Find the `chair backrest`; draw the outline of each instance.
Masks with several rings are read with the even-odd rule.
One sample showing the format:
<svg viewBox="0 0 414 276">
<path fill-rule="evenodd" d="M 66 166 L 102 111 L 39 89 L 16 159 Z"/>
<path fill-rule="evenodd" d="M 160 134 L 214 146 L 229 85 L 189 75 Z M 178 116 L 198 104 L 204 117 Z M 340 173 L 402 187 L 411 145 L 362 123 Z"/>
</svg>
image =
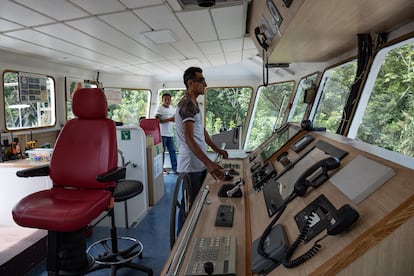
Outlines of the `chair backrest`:
<svg viewBox="0 0 414 276">
<path fill-rule="evenodd" d="M 54 186 L 69 187 L 91 189 L 100 189 L 115 185 L 116 183 L 105 183 L 96 181 L 96 176 L 117 168 L 118 164 L 118 157 L 115 122 L 106 118 L 107 112 L 107 102 L 103 91 L 98 88 L 80 88 L 74 94 L 72 104 L 72 109 L 76 118 L 70 120 L 64 125 L 56 141 L 50 163 L 50 175 Z"/>
<path fill-rule="evenodd" d="M 146 135 L 152 135 L 154 138 L 154 145 L 160 144 L 162 140 L 161 135 L 160 129 L 159 120 L 154 118 L 150 118 L 148 119 L 141 119 L 140 122 L 140 126 L 144 131 Z"/>
</svg>

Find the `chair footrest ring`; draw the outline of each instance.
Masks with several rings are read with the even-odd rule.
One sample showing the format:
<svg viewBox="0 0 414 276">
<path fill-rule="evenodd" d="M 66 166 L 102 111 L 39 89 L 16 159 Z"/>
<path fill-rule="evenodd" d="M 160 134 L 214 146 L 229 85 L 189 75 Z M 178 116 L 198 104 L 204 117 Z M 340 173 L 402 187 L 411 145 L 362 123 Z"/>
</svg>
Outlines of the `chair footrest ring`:
<svg viewBox="0 0 414 276">
<path fill-rule="evenodd" d="M 129 262 L 135 258 L 140 257 L 143 251 L 143 244 L 139 241 L 133 238 L 129 237 L 117 237 L 118 248 L 118 252 L 114 252 L 112 248 L 112 242 L 110 238 L 102 239 L 93 243 L 87 248 L 86 252 L 91 255 L 95 259 L 95 263 L 99 264 L 108 265 L 115 265 Z"/>
</svg>

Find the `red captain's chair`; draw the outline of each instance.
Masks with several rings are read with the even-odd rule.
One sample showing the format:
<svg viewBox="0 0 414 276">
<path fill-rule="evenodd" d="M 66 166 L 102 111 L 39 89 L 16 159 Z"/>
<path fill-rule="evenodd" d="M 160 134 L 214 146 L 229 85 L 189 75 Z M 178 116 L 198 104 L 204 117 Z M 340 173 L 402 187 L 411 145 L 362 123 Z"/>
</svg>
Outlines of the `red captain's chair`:
<svg viewBox="0 0 414 276">
<path fill-rule="evenodd" d="M 115 122 L 106 118 L 107 112 L 107 104 L 105 96 L 102 90 L 97 88 L 83 88 L 76 91 L 73 98 L 73 112 L 76 117 L 65 124 L 57 138 L 49 165 L 18 171 L 17 175 L 21 177 L 42 176 L 49 175 L 54 186 L 48 190 L 43 190 L 29 195 L 20 200 L 13 209 L 12 214 L 16 223 L 24 227 L 37 228 L 48 230 L 48 240 L 47 269 L 50 275 L 73 274 L 82 274 L 92 267 L 94 261 L 86 252 L 86 240 L 84 232 L 88 224 L 102 213 L 112 208 L 113 192 L 118 180 L 125 178 L 125 168 L 118 168 L 118 155 Z"/>
</svg>

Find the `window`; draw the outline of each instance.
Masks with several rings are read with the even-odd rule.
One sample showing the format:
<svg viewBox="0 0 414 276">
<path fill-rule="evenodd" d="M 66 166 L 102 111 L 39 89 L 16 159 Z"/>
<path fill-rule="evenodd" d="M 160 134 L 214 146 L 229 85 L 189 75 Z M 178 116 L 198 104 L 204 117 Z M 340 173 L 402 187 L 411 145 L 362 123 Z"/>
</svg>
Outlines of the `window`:
<svg viewBox="0 0 414 276">
<path fill-rule="evenodd" d="M 284 121 L 284 114 L 286 109 L 294 87 L 294 81 L 272 84 L 259 87 L 255 103 L 255 105 L 249 129 L 245 148 L 248 150 L 252 150 L 256 148 L 272 135 L 273 131 L 281 126 Z"/>
<path fill-rule="evenodd" d="M 351 87 L 355 79 L 357 66 L 356 60 L 354 60 L 327 70 L 326 70 L 323 75 L 321 83 L 311 113 L 310 118 L 313 118 L 313 127 L 325 127 L 327 132 L 336 133 L 337 130 L 341 122 L 343 110 L 351 90 Z"/>
<path fill-rule="evenodd" d="M 139 126 L 139 119 L 142 117 L 147 117 L 148 112 L 150 104 L 151 94 L 150 90 L 146 89 L 137 89 L 115 88 L 105 88 L 104 91 L 107 98 L 108 104 L 108 117 L 117 122 L 121 122 L 125 125 L 134 126 Z"/>
<path fill-rule="evenodd" d="M 414 156 L 414 65 L 414 38 L 409 40 L 383 49 L 377 53 L 374 61 L 352 124 L 349 133 L 350 137 L 396 152 L 412 157 Z"/>
<path fill-rule="evenodd" d="M 206 129 L 210 135 L 216 134 L 223 130 L 229 130 L 239 126 L 245 127 L 245 123 L 250 100 L 252 93 L 252 87 L 230 87 L 224 88 L 216 87 L 214 88 L 207 88 L 205 94 L 205 115 Z"/>
<path fill-rule="evenodd" d="M 301 79 L 297 88 L 297 90 L 292 106 L 288 120 L 290 122 L 301 122 L 304 118 L 308 105 L 305 101 L 305 91 L 315 85 L 318 77 L 318 73 L 316 73 Z"/>
<path fill-rule="evenodd" d="M 55 82 L 53 78 L 47 76 L 13 71 L 5 71 L 3 74 L 3 80 L 5 123 L 6 130 L 14 130 L 29 129 L 54 126 L 56 122 L 55 97 Z"/>
<path fill-rule="evenodd" d="M 159 91 L 158 96 L 158 104 L 161 104 L 162 100 L 162 95 L 165 93 L 169 93 L 171 96 L 171 106 L 175 108 L 176 108 L 178 103 L 182 98 L 185 95 L 186 91 L 185 89 L 163 89 Z"/>
</svg>

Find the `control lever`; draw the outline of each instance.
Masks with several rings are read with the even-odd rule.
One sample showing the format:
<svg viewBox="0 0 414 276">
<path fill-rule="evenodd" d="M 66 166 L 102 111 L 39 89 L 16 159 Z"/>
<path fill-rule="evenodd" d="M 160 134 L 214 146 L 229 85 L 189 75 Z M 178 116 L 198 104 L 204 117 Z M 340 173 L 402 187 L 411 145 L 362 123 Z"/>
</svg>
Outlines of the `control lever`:
<svg viewBox="0 0 414 276">
<path fill-rule="evenodd" d="M 242 196 L 242 192 L 240 188 L 243 184 L 244 182 L 242 178 L 241 177 L 238 181 L 233 184 L 226 184 L 222 185 L 218 192 L 218 196 L 221 197 L 240 197 Z"/>
<path fill-rule="evenodd" d="M 228 197 L 232 197 L 240 188 L 244 183 L 243 179 L 241 177 L 235 184 L 234 188 L 231 188 L 233 189 L 227 191 L 227 195 Z"/>
</svg>

